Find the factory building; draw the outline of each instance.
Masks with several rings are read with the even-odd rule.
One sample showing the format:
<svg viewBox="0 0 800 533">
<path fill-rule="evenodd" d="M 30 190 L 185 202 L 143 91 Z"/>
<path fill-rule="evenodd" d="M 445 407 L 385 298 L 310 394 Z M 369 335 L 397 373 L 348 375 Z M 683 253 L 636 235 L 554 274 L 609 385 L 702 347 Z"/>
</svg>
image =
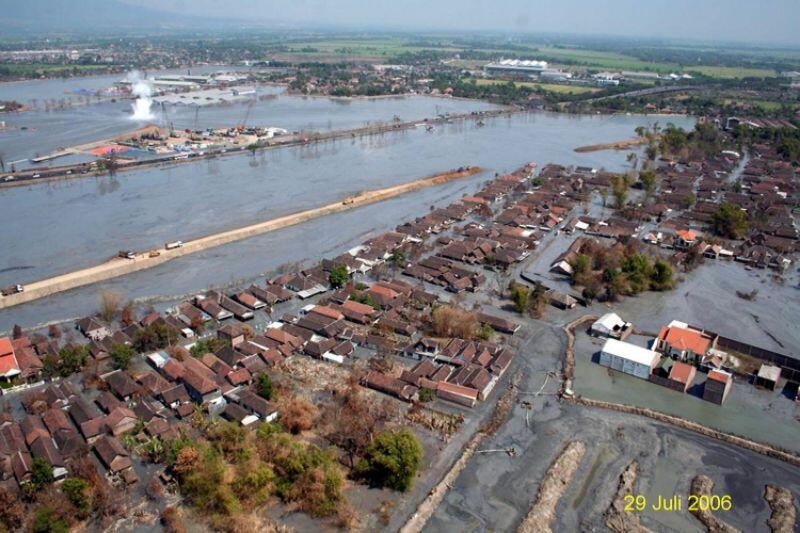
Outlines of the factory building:
<svg viewBox="0 0 800 533">
<path fill-rule="evenodd" d="M 629 343 L 610 338 L 605 343 L 600 353 L 600 365 L 608 367 L 618 371 L 644 379 L 648 379 L 653 369 L 658 363 L 660 358 L 657 352 Z"/>
<path fill-rule="evenodd" d="M 484 69 L 488 71 L 515 72 L 520 73 L 537 74 L 547 70 L 548 64 L 546 61 L 505 59 L 498 62 L 495 62 L 485 65 Z"/>
</svg>

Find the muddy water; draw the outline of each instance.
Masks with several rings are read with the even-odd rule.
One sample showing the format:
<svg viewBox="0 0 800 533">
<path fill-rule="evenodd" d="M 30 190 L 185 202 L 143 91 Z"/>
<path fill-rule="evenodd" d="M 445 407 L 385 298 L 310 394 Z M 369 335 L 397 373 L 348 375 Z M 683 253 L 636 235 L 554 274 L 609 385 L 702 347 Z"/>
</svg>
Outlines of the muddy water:
<svg viewBox="0 0 800 533">
<path fill-rule="evenodd" d="M 478 165 L 487 169 L 485 175 L 427 190 L 335 219 L 326 219 L 195 256 L 140 275 L 123 278 L 113 284 L 129 298 L 180 293 L 256 274 L 291 260 L 318 258 L 325 254 L 338 253 L 372 233 L 425 213 L 433 203 L 446 203 L 473 189 L 494 172 L 510 171 L 532 160 L 621 169 L 625 166 L 625 152 L 574 153 L 573 147 L 629 136 L 636 126 L 650 121 L 646 116 L 582 117 L 548 114 L 530 114 L 489 120 L 484 128 L 468 123 L 442 126 L 432 133 L 420 129 L 272 151 L 252 157 L 245 155 L 164 168 L 122 173 L 113 178 L 90 178 L 0 191 L 7 222 L 0 237 L 0 285 L 27 282 L 98 263 L 122 249 L 147 249 L 175 239 L 185 240 L 330 202 L 355 192 L 398 184 L 462 165 Z M 34 323 L 86 313 L 96 307 L 97 287 L 89 287 L 44 302 L 0 312 L 0 330 L 14 323 Z M 72 294 L 74 306 L 61 302 Z"/>
</svg>

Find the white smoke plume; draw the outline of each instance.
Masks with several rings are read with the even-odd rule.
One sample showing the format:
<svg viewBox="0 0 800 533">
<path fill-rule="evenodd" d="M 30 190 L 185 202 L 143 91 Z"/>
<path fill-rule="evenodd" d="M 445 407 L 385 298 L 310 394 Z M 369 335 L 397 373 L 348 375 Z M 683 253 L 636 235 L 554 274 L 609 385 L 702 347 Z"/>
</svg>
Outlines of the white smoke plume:
<svg viewBox="0 0 800 533">
<path fill-rule="evenodd" d="M 126 80 L 132 84 L 132 94 L 137 97 L 132 106 L 133 113 L 131 119 L 139 121 L 150 121 L 156 119 L 151 110 L 152 104 L 152 87 L 149 81 L 141 76 L 138 71 L 132 71 L 126 76 Z"/>
</svg>

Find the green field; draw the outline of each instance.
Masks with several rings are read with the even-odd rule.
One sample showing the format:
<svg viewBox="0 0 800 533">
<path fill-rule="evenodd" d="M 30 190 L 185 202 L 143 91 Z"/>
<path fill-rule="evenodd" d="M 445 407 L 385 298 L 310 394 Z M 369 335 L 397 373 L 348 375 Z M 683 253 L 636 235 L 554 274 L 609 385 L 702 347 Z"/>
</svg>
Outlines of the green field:
<svg viewBox="0 0 800 533">
<path fill-rule="evenodd" d="M 287 44 L 288 53 L 306 55 L 310 58 L 317 56 L 335 56 L 383 59 L 394 57 L 400 54 L 427 51 L 433 51 L 457 53 L 463 51 L 480 52 L 500 56 L 506 55 L 527 56 L 532 59 L 543 59 L 549 61 L 553 67 L 582 72 L 588 70 L 645 71 L 666 74 L 674 72 L 690 72 L 718 78 L 769 77 L 777 75 L 775 71 L 767 68 L 734 67 L 699 65 L 688 67 L 674 63 L 644 61 L 628 55 L 607 51 L 592 50 L 578 47 L 526 44 L 507 49 L 501 44 L 466 48 L 445 38 L 437 40 L 442 46 L 426 46 L 425 42 L 416 42 L 401 38 L 393 39 L 357 39 L 331 39 L 299 41 Z M 468 68 L 477 68 L 485 64 L 486 60 L 461 59 L 450 61 L 452 65 Z M 785 51 L 782 55 L 789 57 L 795 56 L 791 51 Z M 754 55 L 761 53 L 767 54 L 762 51 L 753 51 Z"/>
<path fill-rule="evenodd" d="M 519 87 L 528 87 L 536 89 L 541 89 L 550 92 L 560 94 L 575 94 L 575 95 L 598 92 L 600 89 L 596 87 L 567 85 L 563 84 L 517 81 L 513 83 Z M 478 79 L 476 81 L 477 85 L 490 85 L 505 84 L 509 82 L 502 80 Z"/>
<path fill-rule="evenodd" d="M 778 74 L 774 70 L 757 68 L 735 67 L 713 66 L 693 66 L 691 67 L 686 67 L 686 71 L 690 73 L 700 73 L 707 76 L 719 78 L 730 78 L 759 77 L 774 77 Z"/>
</svg>

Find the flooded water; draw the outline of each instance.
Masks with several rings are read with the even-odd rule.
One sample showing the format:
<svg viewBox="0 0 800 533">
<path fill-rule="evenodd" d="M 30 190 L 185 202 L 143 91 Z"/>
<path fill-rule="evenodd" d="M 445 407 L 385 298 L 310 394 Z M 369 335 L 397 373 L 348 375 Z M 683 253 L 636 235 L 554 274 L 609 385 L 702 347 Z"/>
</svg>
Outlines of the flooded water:
<svg viewBox="0 0 800 533">
<path fill-rule="evenodd" d="M 84 95 L 80 95 L 75 91 L 95 91 L 108 88 L 125 78 L 126 73 L 120 73 L 58 79 L 56 78 L 0 83 L 0 100 L 14 100 L 25 105 L 34 106 L 42 105 L 47 101 L 61 101 L 77 103 L 85 103 L 87 99 Z M 144 72 L 148 76 L 154 76 L 168 74 L 185 74 L 189 71 L 193 74 L 198 75 L 209 74 L 221 71 L 235 70 L 239 71 L 248 70 L 241 67 L 211 66 L 201 66 L 188 69 L 169 69 Z M 87 100 L 93 102 L 96 98 L 91 97 Z"/>
<path fill-rule="evenodd" d="M 592 360 L 592 355 L 600 350 L 601 344 L 599 340 L 592 340 L 582 331 L 576 335 L 575 389 L 578 394 L 597 400 L 640 406 L 683 417 L 726 432 L 777 445 L 791 450 L 800 451 L 800 430 L 789 411 L 793 408 L 792 401 L 776 392 L 760 391 L 739 379 L 735 382 L 724 404 L 720 406 L 698 397 L 700 385 L 706 375 L 699 372 L 692 390 L 683 394 L 635 377 L 603 367 Z M 641 343 L 640 338 L 631 337 L 628 341 Z M 784 419 L 779 422 L 776 417 Z"/>
<path fill-rule="evenodd" d="M 553 162 L 619 169 L 625 167 L 625 152 L 574 153 L 573 147 L 630 137 L 635 127 L 652 120 L 641 116 L 600 116 L 578 117 L 555 114 L 532 114 L 492 119 L 482 129 L 471 123 L 445 125 L 430 134 L 421 129 L 264 152 L 254 157 L 246 155 L 118 174 L 115 178 L 85 178 L 0 191 L 7 223 L 0 239 L 0 285 L 28 282 L 101 262 L 122 249 L 147 249 L 175 239 L 185 240 L 330 202 L 359 191 L 393 185 L 463 165 L 478 165 L 487 169 L 486 175 L 426 190 L 381 204 L 306 224 L 168 263 L 161 267 L 111 282 L 129 298 L 181 293 L 257 274 L 291 260 L 318 258 L 341 251 L 374 233 L 425 213 L 433 203 L 446 203 L 472 189 L 493 172 L 510 171 L 532 160 L 542 164 Z M 83 314 L 96 309 L 97 285 L 0 312 L 0 330 L 16 322 L 30 324 Z M 356 106 L 404 101 L 393 100 L 353 101 Z M 682 125 L 691 126 L 691 119 L 683 119 Z"/>
<path fill-rule="evenodd" d="M 197 129 L 230 127 L 241 124 L 283 128 L 292 131 L 318 131 L 359 127 L 375 122 L 388 122 L 397 117 L 403 120 L 417 120 L 435 116 L 441 113 L 462 113 L 497 108 L 482 102 L 422 96 L 406 96 L 370 99 L 336 99 L 281 95 L 285 88 L 276 86 L 261 86 L 252 101 L 213 106 L 168 105 L 163 107 L 153 103 L 154 122 L 164 126 L 171 124 L 176 129 Z M 51 111 L 30 111 L 6 116 L 7 129 L 0 132 L 0 149 L 7 163 L 17 161 L 17 169 L 31 165 L 21 160 L 47 155 L 59 149 L 113 137 L 146 125 L 147 121 L 135 121 L 131 119 L 131 100 L 120 100 Z M 65 159 L 56 159 L 38 167 L 64 164 Z"/>
</svg>

